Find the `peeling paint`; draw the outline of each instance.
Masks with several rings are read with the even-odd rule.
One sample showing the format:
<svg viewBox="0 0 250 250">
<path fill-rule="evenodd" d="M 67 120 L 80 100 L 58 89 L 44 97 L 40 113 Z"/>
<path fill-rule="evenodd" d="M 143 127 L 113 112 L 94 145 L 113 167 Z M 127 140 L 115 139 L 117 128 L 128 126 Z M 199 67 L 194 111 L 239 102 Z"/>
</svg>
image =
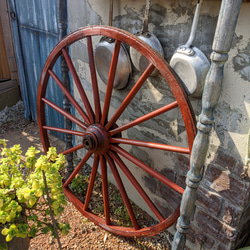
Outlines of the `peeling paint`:
<svg viewBox="0 0 250 250">
<path fill-rule="evenodd" d="M 235 71 L 239 73 L 244 80 L 249 81 L 250 81 L 250 40 L 249 42 L 245 48 L 241 50 L 239 50 L 237 55 L 233 58 L 233 63 Z"/>
<path fill-rule="evenodd" d="M 245 24 L 249 22 L 248 18 L 250 9 L 250 4 L 244 4 L 240 15 L 228 61 L 224 68 L 224 77 L 221 97 L 214 113 L 215 125 L 214 130 L 211 134 L 209 152 L 206 162 L 206 166 L 212 161 L 213 155 L 220 151 L 231 156 L 238 162 L 245 158 L 246 148 L 246 136 L 249 130 L 250 102 L 250 34 Z M 169 61 L 177 47 L 186 43 L 190 33 L 196 1 L 176 0 L 157 0 L 152 3 L 149 15 L 149 30 L 155 34 L 163 46 L 165 59 Z M 132 128 L 122 133 L 123 137 L 149 141 L 157 140 L 159 142 L 179 146 L 183 146 L 187 144 L 184 124 L 181 120 L 181 115 L 179 111 L 173 110 L 166 114 Z M 122 115 L 118 125 L 124 124 L 160 107 L 164 104 L 172 102 L 174 98 L 172 93 L 167 84 L 162 77 L 152 77 L 142 88 Z M 188 168 L 187 157 L 182 155 L 177 156 L 170 152 L 161 152 L 161 157 L 151 149 L 139 149 L 133 146 L 127 146 L 128 151 L 139 159 L 144 160 L 151 167 L 161 172 L 166 170 L 175 182 L 179 177 L 184 179 Z M 85 25 L 108 24 L 108 1 L 80 0 L 73 0 L 69 6 L 70 18 L 69 24 L 71 31 Z M 198 48 L 209 58 L 212 51 L 212 45 L 221 1 L 204 1 L 199 21 L 197 33 L 193 45 Z M 133 34 L 142 29 L 145 9 L 145 1 L 123 0 L 114 2 L 114 8 L 113 26 L 121 28 Z M 86 46 L 82 44 L 71 49 L 73 60 L 82 82 L 88 91 L 88 95 L 92 96 L 89 77 L 88 64 L 86 57 Z M 171 209 L 169 204 L 155 194 L 159 187 L 157 182 L 147 174 L 138 169 L 134 172 L 147 189 L 153 196 L 152 200 L 159 205 L 166 208 L 166 215 Z M 116 111 L 139 77 L 138 73 L 134 68 L 132 80 L 124 90 L 113 91 L 110 110 L 110 116 Z M 190 98 L 195 114 L 200 114 L 201 108 L 201 101 Z M 105 96 L 105 84 L 100 90 L 100 98 L 103 103 Z M 99 41 L 95 40 L 94 45 Z M 80 54 L 81 59 L 77 59 Z"/>
<path fill-rule="evenodd" d="M 137 12 L 135 12 L 132 8 L 128 8 L 126 5 L 125 8 L 126 14 L 122 15 L 119 15 L 115 17 L 113 22 L 113 26 L 124 29 L 128 31 L 133 34 L 134 34 L 138 31 L 141 31 L 143 26 L 143 18 L 140 18 Z"/>
</svg>

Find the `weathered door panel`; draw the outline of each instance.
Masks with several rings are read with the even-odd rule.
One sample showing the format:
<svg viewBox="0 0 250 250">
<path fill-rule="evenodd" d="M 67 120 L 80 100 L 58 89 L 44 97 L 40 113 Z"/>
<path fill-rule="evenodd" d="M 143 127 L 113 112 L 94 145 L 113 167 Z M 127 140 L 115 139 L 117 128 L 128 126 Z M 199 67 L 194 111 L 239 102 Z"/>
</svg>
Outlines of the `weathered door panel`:
<svg viewBox="0 0 250 250">
<path fill-rule="evenodd" d="M 57 43 L 58 39 L 57 10 L 57 0 L 44 0 L 40 1 L 34 0 L 9 0 L 9 6 L 12 23 L 13 32 L 16 54 L 21 85 L 22 95 L 25 106 L 25 117 L 32 120 L 36 121 L 37 119 L 36 104 L 37 90 L 41 72 L 44 64 L 50 52 Z M 57 86 L 54 84 L 52 88 L 48 89 L 46 95 L 55 103 L 62 108 L 63 97 Z M 50 114 L 47 118 L 48 125 L 53 124 L 54 126 L 63 127 L 63 118 L 58 114 Z M 55 73 L 60 77 L 61 73 L 59 64 L 56 64 L 54 68 Z"/>
</svg>

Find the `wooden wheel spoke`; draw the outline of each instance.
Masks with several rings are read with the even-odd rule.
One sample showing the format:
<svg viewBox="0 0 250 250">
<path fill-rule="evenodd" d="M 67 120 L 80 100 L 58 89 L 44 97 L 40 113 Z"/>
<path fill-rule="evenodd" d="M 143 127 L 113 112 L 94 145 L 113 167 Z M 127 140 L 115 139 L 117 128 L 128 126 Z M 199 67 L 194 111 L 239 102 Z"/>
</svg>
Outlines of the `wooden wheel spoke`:
<svg viewBox="0 0 250 250">
<path fill-rule="evenodd" d="M 138 158 L 122 148 L 134 146 L 161 154 L 162 161 L 174 160 L 175 154 L 182 153 L 191 155 L 192 146 L 196 133 L 196 125 L 192 107 L 186 95 L 180 82 L 166 61 L 153 50 L 138 38 L 120 29 L 107 26 L 89 26 L 72 32 L 60 41 L 51 52 L 43 67 L 37 93 L 37 118 L 41 140 L 45 152 L 49 150 L 51 139 L 49 132 L 54 131 L 66 137 L 66 146 L 70 148 L 62 152 L 69 159 L 67 168 L 70 174 L 68 179 L 62 184 L 66 196 L 81 213 L 97 225 L 112 233 L 127 237 L 148 237 L 159 233 L 172 225 L 177 220 L 180 210 L 179 206 L 175 207 L 169 216 L 165 217 L 165 213 L 159 208 L 168 203 L 172 209 L 171 201 L 166 196 L 162 197 L 165 201 L 158 206 L 153 198 L 147 194 L 147 183 L 141 183 L 130 169 L 130 165 L 143 174 L 150 175 L 162 188 L 162 185 L 172 189 L 178 199 L 184 190 L 161 173 L 165 166 L 159 166 L 159 170 L 155 170 Z M 181 128 L 186 130 L 188 146 L 179 143 L 177 148 L 175 142 L 168 142 L 173 145 L 164 145 L 164 143 L 152 140 L 148 142 L 141 139 L 137 140 L 122 138 L 121 133 L 154 119 L 160 118 L 161 114 L 168 116 L 167 112 L 178 107 L 178 114 L 182 116 L 183 120 Z M 116 76 L 118 72 L 118 66 L 120 51 L 123 42 L 147 58 L 149 64 L 146 69 L 135 82 L 134 86 L 124 91 L 119 92 L 123 99 L 119 107 L 113 106 L 113 88 L 116 84 Z M 134 104 L 134 97 L 145 104 L 145 111 L 149 105 L 139 94 L 142 90 L 151 92 L 149 88 L 143 87 L 154 71 L 160 74 L 159 81 L 167 83 L 172 97 L 176 99 L 168 104 L 147 113 L 120 126 L 123 121 L 122 116 L 129 106 Z M 112 38 L 114 49 L 109 58 L 108 65 L 105 65 L 106 56 L 102 61 L 105 66 L 105 80 L 106 78 L 106 67 L 109 71 L 106 89 L 101 97 L 101 88 L 98 82 L 97 72 L 101 73 L 96 67 L 97 58 L 94 49 L 94 36 L 97 40 L 100 36 Z M 117 223 L 112 223 L 112 210 L 116 203 L 111 205 L 108 180 L 109 166 L 114 177 L 115 182 L 131 221 L 132 225 L 121 226 Z M 86 163 L 90 163 L 91 154 L 94 154 L 89 184 L 85 193 L 86 197 L 83 204 L 74 192 L 70 191 L 71 183 Z M 74 47 L 81 39 L 86 39 L 86 49 L 85 54 L 90 67 L 86 69 L 88 73 L 83 82 L 78 73 L 73 60 L 68 50 L 70 46 Z M 60 60 L 62 55 L 65 59 L 65 62 L 68 66 L 75 87 L 81 100 L 79 101 L 70 90 L 66 90 L 59 76 L 54 69 Z M 139 222 L 133 211 L 133 205 L 129 198 L 136 200 L 137 196 L 144 201 L 144 205 L 158 221 L 152 225 L 151 220 L 142 222 L 144 226 L 140 228 L 139 225 L 146 216 L 142 216 Z M 63 109 L 63 100 L 56 102 L 46 98 L 46 94 L 52 88 L 59 88 L 71 105 L 76 110 L 79 117 Z M 100 167 L 102 184 L 102 200 L 93 198 L 94 184 L 98 174 L 98 167 Z M 62 124 L 58 125 L 48 123 L 47 117 L 51 113 L 58 122 L 68 121 L 67 127 L 72 122 L 81 129 L 65 129 Z M 87 152 L 74 170 L 71 160 L 72 153 L 82 153 L 82 149 Z M 94 202 L 101 202 L 104 206 L 104 214 L 96 214 L 89 206 Z M 76 138 L 74 148 L 70 142 L 72 135 Z M 121 179 L 125 175 L 127 189 Z M 130 186 L 138 192 L 130 193 Z M 155 85 L 154 87 L 161 91 L 162 86 Z M 171 151 L 171 156 L 164 151 L 158 152 L 162 150 Z M 64 75 L 68 78 L 67 71 Z M 167 137 L 170 131 L 166 131 Z M 87 83 L 88 89 L 84 88 Z M 111 114 L 115 107 L 115 112 Z"/>
<path fill-rule="evenodd" d="M 99 163 L 99 156 L 97 155 L 94 156 L 94 161 L 91 173 L 88 187 L 86 197 L 85 199 L 84 210 L 87 210 L 90 202 L 90 200 L 93 190 L 94 183 L 98 167 Z"/>
<path fill-rule="evenodd" d="M 97 82 L 96 71 L 95 66 L 93 49 L 92 40 L 91 36 L 88 36 L 87 39 L 88 56 L 89 60 L 89 64 L 91 76 L 92 85 L 93 93 L 93 98 L 95 110 L 95 122 L 100 122 L 101 116 L 101 109 L 100 102 L 99 91 Z"/>
<path fill-rule="evenodd" d="M 159 221 L 163 221 L 164 219 L 164 218 L 156 207 L 152 202 L 141 186 L 129 170 L 118 155 L 115 153 L 111 151 L 109 151 L 109 154 L 116 163 L 124 173 L 136 189 L 147 204 L 159 220 Z"/>
<path fill-rule="evenodd" d="M 52 131 L 59 132 L 63 133 L 70 134 L 78 136 L 84 136 L 84 132 L 77 131 L 73 130 L 60 128 L 56 127 L 48 126 L 43 126 L 43 130 L 44 129 Z"/>
<path fill-rule="evenodd" d="M 113 116 L 110 120 L 106 125 L 105 127 L 107 130 L 115 123 L 122 113 L 126 108 L 130 102 L 134 97 L 146 80 L 150 75 L 155 68 L 155 67 L 151 62 L 149 65 L 141 76 L 138 80 L 137 82 L 128 94 L 122 103 Z"/>
<path fill-rule="evenodd" d="M 74 152 L 78 150 L 83 148 L 84 147 L 83 144 L 78 144 L 80 145 L 77 145 L 62 152 L 62 154 L 66 155 Z"/>
<path fill-rule="evenodd" d="M 42 101 L 58 112 L 76 124 L 80 127 L 85 130 L 87 129 L 87 127 L 83 122 L 76 118 L 72 115 L 52 102 L 45 98 L 41 98 Z"/>
<path fill-rule="evenodd" d="M 111 143 L 119 144 L 117 143 L 132 145 L 144 147 L 156 149 L 168 151 L 180 153 L 185 154 L 189 154 L 190 152 L 189 148 L 180 147 L 176 146 L 167 145 L 158 143 L 150 142 L 143 141 L 130 139 L 122 138 L 111 138 L 110 140 L 110 144 Z"/>
<path fill-rule="evenodd" d="M 104 103 L 103 109 L 103 113 L 101 119 L 101 124 L 104 125 L 107 119 L 109 109 L 111 98 L 115 76 L 118 59 L 120 50 L 121 42 L 122 41 L 116 40 L 115 42 L 114 51 L 112 57 L 109 73 L 107 87 Z"/>
<path fill-rule="evenodd" d="M 94 124 L 94 114 L 88 99 L 86 94 L 83 88 L 81 83 L 74 66 L 68 52 L 66 48 L 63 48 L 62 51 L 63 54 L 69 69 L 76 85 L 80 95 L 85 107 L 89 117 L 91 125 L 93 122 Z"/>
<path fill-rule="evenodd" d="M 108 162 L 112 172 L 117 184 L 123 200 L 127 209 L 129 215 L 134 228 L 136 229 L 134 230 L 139 230 L 139 226 L 136 219 L 131 205 L 127 194 L 120 176 L 118 172 L 114 162 L 112 158 L 110 158 L 110 156 L 106 154 L 105 157 L 106 158 Z"/>
<path fill-rule="evenodd" d="M 69 100 L 74 106 L 79 113 L 83 118 L 88 125 L 90 125 L 90 123 L 89 119 L 87 115 L 82 109 L 80 106 L 73 97 L 68 91 L 63 84 L 55 74 L 52 70 L 49 69 L 48 72 L 57 84 L 61 89 L 65 95 L 66 95 Z"/>
<path fill-rule="evenodd" d="M 181 194 L 183 194 L 184 191 L 185 190 L 170 180 L 153 169 L 130 154 L 118 146 L 111 145 L 111 150 L 112 150 L 118 153 L 134 164 L 148 173 L 166 185 L 175 191 Z"/>
<path fill-rule="evenodd" d="M 63 187 L 67 187 L 74 178 L 76 175 L 81 169 L 90 157 L 92 153 L 89 151 L 88 150 L 86 154 L 83 158 L 73 172 L 65 182 L 63 185 Z"/>
<path fill-rule="evenodd" d="M 104 209 L 106 224 L 109 225 L 111 224 L 110 217 L 109 203 L 108 188 L 107 170 L 107 167 L 106 160 L 102 155 L 100 158 L 101 166 L 102 184 L 103 199 L 104 205 Z"/>
<path fill-rule="evenodd" d="M 149 113 L 130 122 L 121 126 L 111 130 L 110 132 L 111 136 L 112 136 L 123 131 L 139 124 L 148 120 L 152 119 L 157 116 L 162 114 L 175 108 L 179 106 L 178 105 L 177 101 L 175 101 L 167 105 Z"/>
</svg>

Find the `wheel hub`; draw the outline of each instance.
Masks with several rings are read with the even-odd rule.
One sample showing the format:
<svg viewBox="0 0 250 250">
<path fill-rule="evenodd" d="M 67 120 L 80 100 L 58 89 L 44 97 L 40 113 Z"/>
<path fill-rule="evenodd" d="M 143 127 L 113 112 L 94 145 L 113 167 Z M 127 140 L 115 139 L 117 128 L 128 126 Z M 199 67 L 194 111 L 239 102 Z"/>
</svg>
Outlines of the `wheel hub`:
<svg viewBox="0 0 250 250">
<path fill-rule="evenodd" d="M 154 201 L 150 199 L 144 189 L 130 171 L 136 168 L 136 173 L 142 173 L 147 175 L 174 190 L 182 193 L 180 187 L 145 163 L 145 158 L 131 154 L 129 149 L 133 146 L 153 148 L 160 150 L 169 150 L 178 153 L 186 153 L 190 154 L 196 133 L 195 120 L 192 109 L 179 81 L 170 69 L 167 63 L 139 39 L 120 29 L 103 26 L 93 26 L 77 30 L 70 34 L 57 44 L 48 57 L 42 72 L 39 84 L 37 98 L 38 122 L 43 146 L 46 152 L 50 146 L 50 140 L 47 130 L 59 132 L 63 135 L 69 130 L 46 125 L 47 106 L 54 110 L 56 115 L 61 115 L 75 123 L 80 128 L 69 133 L 80 138 L 81 143 L 63 152 L 71 161 L 73 153 L 85 148 L 87 152 L 63 185 L 64 191 L 68 198 L 81 213 L 97 225 L 110 232 L 121 236 L 136 237 L 153 236 L 173 224 L 179 216 L 180 210 L 179 206 L 167 217 L 163 216 Z M 114 49 L 114 57 L 108 70 L 113 78 L 117 71 L 117 57 L 120 51 L 119 43 L 125 43 L 147 58 L 150 64 L 147 68 L 135 82 L 133 87 L 129 92 L 125 91 L 123 101 L 111 118 L 109 111 L 113 99 L 111 84 L 107 84 L 104 101 L 101 100 L 99 88 L 102 84 L 96 77 L 96 69 L 92 38 L 101 35 L 110 37 L 116 40 L 116 45 Z M 170 146 L 155 142 L 142 141 L 126 138 L 122 139 L 121 133 L 128 133 L 128 129 L 132 128 L 148 120 L 152 120 L 160 115 L 178 107 L 182 115 L 185 126 L 189 146 L 188 150 L 182 147 Z M 121 116 L 125 109 L 129 108 L 138 91 L 143 89 L 143 85 L 154 70 L 158 70 L 168 85 L 177 101 L 152 110 L 137 118 L 131 116 L 131 121 L 126 122 Z M 93 99 L 89 96 L 81 82 L 67 48 L 82 39 L 87 43 L 85 53 L 89 62 Z M 113 175 L 128 212 L 132 226 L 121 227 L 118 223 L 111 223 L 112 213 L 109 207 L 110 203 L 109 191 L 108 174 Z M 135 187 L 138 193 L 150 210 L 158 219 L 159 223 L 144 227 L 144 224 L 140 227 L 125 189 L 131 192 L 130 185 Z M 78 89 L 80 96 L 79 101 L 72 96 L 70 90 L 66 90 L 61 81 L 53 70 L 55 64 L 62 53 L 74 80 L 74 87 Z M 82 118 L 80 119 L 67 112 L 46 97 L 46 90 L 55 84 L 58 86 L 74 106 Z M 70 190 L 70 184 L 83 167 L 90 162 L 92 169 L 90 174 L 88 188 L 84 188 L 85 198 L 81 201 L 78 196 Z M 100 202 L 91 198 L 99 166 L 102 183 L 102 203 L 104 210 L 102 214 L 97 214 L 89 209 L 90 202 Z M 120 172 L 127 177 L 126 187 L 124 186 Z M 118 130 L 115 122 L 119 121 L 124 123 Z M 162 152 L 163 158 L 166 153 Z M 149 183 L 145 183 L 146 188 Z M 92 108 L 92 99 L 94 108 Z M 49 79 L 53 79 L 53 83 Z"/>
<path fill-rule="evenodd" d="M 84 136 L 83 143 L 84 147 L 89 150 L 93 150 L 97 147 L 98 143 L 97 138 L 96 139 L 95 135 L 88 135 L 88 134 Z"/>
<path fill-rule="evenodd" d="M 84 148 L 90 151 L 94 152 L 98 154 L 105 154 L 109 149 L 109 136 L 107 131 L 99 124 L 93 124 L 88 127 L 83 137 L 83 144 Z"/>
</svg>

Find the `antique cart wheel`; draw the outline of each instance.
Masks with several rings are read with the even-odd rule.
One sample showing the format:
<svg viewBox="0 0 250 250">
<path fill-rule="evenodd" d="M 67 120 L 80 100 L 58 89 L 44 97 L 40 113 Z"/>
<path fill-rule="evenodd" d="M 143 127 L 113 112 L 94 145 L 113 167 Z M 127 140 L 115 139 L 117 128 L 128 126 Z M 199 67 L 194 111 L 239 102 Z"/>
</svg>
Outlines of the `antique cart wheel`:
<svg viewBox="0 0 250 250">
<path fill-rule="evenodd" d="M 129 151 L 129 147 L 139 147 L 158 153 L 158 151 L 168 154 L 185 155 L 189 158 L 196 131 L 195 126 L 195 119 L 189 102 L 180 82 L 165 60 L 147 45 L 136 37 L 125 31 L 116 28 L 105 26 L 91 26 L 74 31 L 59 42 L 49 55 L 42 72 L 38 90 L 37 104 L 38 112 L 38 122 L 42 143 L 46 153 L 50 145 L 48 131 L 54 131 L 66 134 L 70 134 L 81 139 L 74 147 L 63 152 L 67 154 L 84 150 L 85 154 L 73 172 L 63 184 L 65 193 L 68 198 L 82 214 L 101 227 L 113 233 L 124 236 L 137 237 L 157 234 L 174 223 L 179 215 L 179 200 L 176 207 L 167 215 L 159 209 L 146 190 L 132 173 L 134 168 L 143 172 L 162 185 L 176 193 L 176 197 L 180 197 L 185 189 L 172 181 L 160 171 L 152 167 L 146 162 Z M 128 130 L 146 122 L 175 110 L 179 114 L 186 136 L 187 146 L 180 146 L 181 139 L 178 145 L 167 145 L 161 142 L 124 138 Z M 119 107 L 115 110 L 111 108 L 112 100 L 115 94 L 112 87 L 116 71 L 116 68 L 121 42 L 136 49 L 149 60 L 149 67 L 135 80 L 135 84 L 129 89 L 125 89 Z M 151 78 L 150 75 L 154 69 L 159 70 L 161 77 L 168 85 L 168 91 L 172 92 L 173 100 L 132 120 L 120 123 L 119 120 L 146 81 Z M 115 39 L 115 47 L 110 67 L 109 78 L 107 86 L 103 84 L 101 93 L 99 79 L 96 74 L 92 41 L 101 36 L 107 36 Z M 112 174 L 131 221 L 130 226 L 122 226 L 113 222 L 110 210 L 109 193 L 108 169 Z M 82 46 L 87 49 L 84 55 L 88 57 L 88 62 L 91 82 L 86 90 L 77 73 L 67 48 L 80 41 Z M 152 225 L 141 225 L 134 212 L 126 190 L 128 186 L 123 183 L 124 175 L 128 182 L 138 193 L 138 197 L 144 201 L 157 221 Z M 54 65 L 61 55 L 64 56 L 80 97 L 76 98 L 67 90 L 53 70 Z M 53 84 L 57 84 L 61 90 L 68 98 L 75 109 L 75 114 L 69 114 L 46 97 L 46 91 L 49 87 L 49 78 L 53 79 Z M 91 161 L 92 168 L 86 190 L 85 198 L 83 202 L 69 189 L 73 180 L 88 161 Z M 72 130 L 46 125 L 46 109 L 51 109 L 72 121 L 76 126 Z M 89 206 L 94 187 L 95 177 L 100 172 L 102 189 L 101 200 L 104 210 L 102 216 L 93 212 Z M 91 95 L 87 94 L 91 85 Z M 166 195 L 164 199 L 169 200 Z M 100 164 L 100 171 L 97 170 Z"/>
</svg>

